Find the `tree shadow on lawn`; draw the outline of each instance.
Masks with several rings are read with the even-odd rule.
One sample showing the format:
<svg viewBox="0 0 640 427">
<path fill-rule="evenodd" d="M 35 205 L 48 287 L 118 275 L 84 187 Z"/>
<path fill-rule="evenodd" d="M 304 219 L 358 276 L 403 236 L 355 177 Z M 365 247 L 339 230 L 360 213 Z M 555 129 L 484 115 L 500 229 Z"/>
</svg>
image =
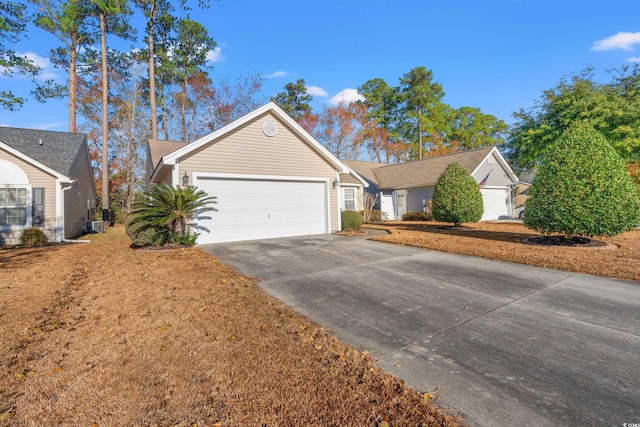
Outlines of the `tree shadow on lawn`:
<svg viewBox="0 0 640 427">
<path fill-rule="evenodd" d="M 512 232 L 491 230 L 485 230 L 464 225 L 459 227 L 449 226 L 442 223 L 423 223 L 390 225 L 393 228 L 413 232 L 419 232 L 435 234 L 468 237 L 496 241 L 524 244 L 523 240 L 529 238 L 540 237 L 540 234 L 533 232 L 522 232 L 516 231 Z"/>
<path fill-rule="evenodd" d="M 0 271 L 6 270 L 17 269 L 21 268 L 27 265 L 31 265 L 39 262 L 40 256 L 46 253 L 51 253 L 51 251 L 58 251 L 62 245 L 60 244 L 51 244 L 25 248 L 0 248 Z"/>
</svg>

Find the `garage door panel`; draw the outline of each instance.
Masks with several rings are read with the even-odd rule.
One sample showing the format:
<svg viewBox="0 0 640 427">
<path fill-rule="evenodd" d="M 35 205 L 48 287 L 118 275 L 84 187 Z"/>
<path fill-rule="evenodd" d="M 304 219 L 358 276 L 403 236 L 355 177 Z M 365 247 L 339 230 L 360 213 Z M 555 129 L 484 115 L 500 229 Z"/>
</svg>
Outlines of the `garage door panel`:
<svg viewBox="0 0 640 427">
<path fill-rule="evenodd" d="M 210 195 L 217 197 L 216 207 L 219 211 L 207 213 L 210 219 L 199 220 L 197 225 L 208 228 L 208 232 L 202 231 L 197 243 L 210 243 L 259 239 L 314 234 L 322 234 L 327 232 L 327 209 L 326 182 L 265 180 L 219 179 L 201 178 L 198 183 L 199 187 Z"/>
<path fill-rule="evenodd" d="M 483 198 L 484 208 L 484 213 L 481 220 L 491 220 L 510 215 L 509 210 L 509 191 L 505 189 L 488 189 L 482 188 L 481 193 Z"/>
</svg>

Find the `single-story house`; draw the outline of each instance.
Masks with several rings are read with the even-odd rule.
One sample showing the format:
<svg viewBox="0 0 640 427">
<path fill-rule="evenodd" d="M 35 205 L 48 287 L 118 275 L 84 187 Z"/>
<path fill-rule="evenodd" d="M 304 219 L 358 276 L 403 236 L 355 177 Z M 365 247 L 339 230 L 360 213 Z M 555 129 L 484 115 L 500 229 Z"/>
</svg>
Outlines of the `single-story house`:
<svg viewBox="0 0 640 427">
<path fill-rule="evenodd" d="M 382 217 L 391 220 L 400 220 L 407 211 L 427 211 L 434 187 L 437 180 L 449 164 L 456 162 L 465 168 L 479 184 L 484 203 L 484 213 L 481 220 L 490 220 L 513 216 L 513 188 L 518 179 L 496 147 L 490 147 L 455 153 L 397 164 L 390 164 L 355 161 L 345 161 L 345 163 L 358 173 L 369 184 L 364 191 L 369 192 L 377 197 L 376 209 L 382 210 Z"/>
<path fill-rule="evenodd" d="M 86 222 L 92 220 L 95 214 L 96 193 L 86 136 L 82 134 L 6 127 L 0 127 L 0 245 L 10 245 L 19 243 L 21 235 L 27 228 L 37 227 L 42 229 L 50 242 L 59 242 L 77 237 L 85 232 Z"/>
<path fill-rule="evenodd" d="M 515 187 L 515 200 L 514 207 L 517 208 L 524 207 L 525 203 L 529 196 L 529 192 L 536 170 L 536 169 L 522 173 L 519 177 L 519 181 Z"/>
<path fill-rule="evenodd" d="M 330 233 L 341 229 L 341 211 L 353 207 L 355 196 L 367 183 L 350 168 L 332 154 L 274 103 L 270 102 L 228 125 L 191 143 L 148 140 L 147 181 L 151 185 L 163 182 L 178 186 L 192 185 L 217 198 L 216 211 L 204 213 L 194 220 L 193 227 L 200 234 L 196 243 L 201 244 Z M 353 192 L 354 198 L 344 198 L 345 192 L 349 197 Z"/>
</svg>

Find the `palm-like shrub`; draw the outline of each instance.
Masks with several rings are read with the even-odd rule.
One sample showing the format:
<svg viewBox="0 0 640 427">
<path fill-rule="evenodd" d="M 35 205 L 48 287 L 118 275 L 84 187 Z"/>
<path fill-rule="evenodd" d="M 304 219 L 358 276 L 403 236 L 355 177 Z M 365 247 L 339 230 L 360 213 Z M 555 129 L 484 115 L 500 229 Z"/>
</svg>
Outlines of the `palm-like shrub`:
<svg viewBox="0 0 640 427">
<path fill-rule="evenodd" d="M 195 239 L 188 229 L 188 221 L 201 213 L 218 210 L 211 205 L 216 203 L 216 197 L 207 195 L 204 191 L 200 190 L 193 186 L 182 188 L 162 183 L 152 187 L 144 189 L 134 202 L 127 227 L 128 233 L 136 243 L 143 245 L 156 245 L 163 244 L 169 241 L 183 243 L 194 243 Z"/>
<path fill-rule="evenodd" d="M 445 222 L 451 222 L 458 226 L 463 222 L 476 222 L 480 220 L 484 212 L 484 207 L 482 195 L 478 184 L 472 176 L 459 164 L 454 162 L 449 165 L 438 179 L 434 188 L 432 200 L 432 208 L 433 220 Z"/>
<path fill-rule="evenodd" d="M 638 206 L 633 182 L 622 160 L 603 135 L 596 131 L 588 123 L 578 122 L 569 127 L 549 148 L 540 165 L 531 186 L 529 198 L 526 203 L 525 225 L 544 234 L 561 233 L 566 237 L 581 236 L 612 236 L 631 229 L 638 224 Z"/>
</svg>

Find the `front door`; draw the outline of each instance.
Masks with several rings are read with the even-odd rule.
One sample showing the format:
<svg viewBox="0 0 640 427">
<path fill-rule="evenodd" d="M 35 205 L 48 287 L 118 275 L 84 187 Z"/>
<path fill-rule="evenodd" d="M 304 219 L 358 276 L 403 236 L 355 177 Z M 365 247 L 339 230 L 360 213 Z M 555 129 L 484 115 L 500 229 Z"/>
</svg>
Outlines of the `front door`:
<svg viewBox="0 0 640 427">
<path fill-rule="evenodd" d="M 406 201 L 407 195 L 407 191 L 405 190 L 400 190 L 395 192 L 396 194 L 396 210 L 397 214 L 396 217 L 398 220 L 402 220 L 403 215 L 407 212 L 407 199 Z"/>
</svg>

